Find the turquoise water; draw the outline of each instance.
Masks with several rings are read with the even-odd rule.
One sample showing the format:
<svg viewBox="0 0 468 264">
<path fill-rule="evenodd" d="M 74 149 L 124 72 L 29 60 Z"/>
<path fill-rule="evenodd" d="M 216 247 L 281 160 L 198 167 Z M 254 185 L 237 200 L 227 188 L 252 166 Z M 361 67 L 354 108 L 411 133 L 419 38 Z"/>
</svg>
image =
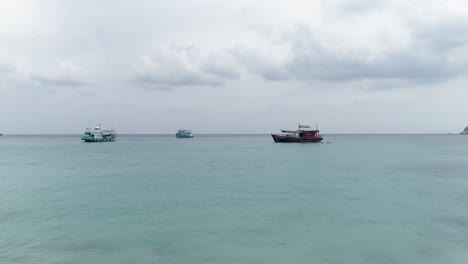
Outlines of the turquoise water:
<svg viewBox="0 0 468 264">
<path fill-rule="evenodd" d="M 0 264 L 53 263 L 290 263 L 464 263 L 468 263 L 468 136 L 450 135 L 327 135 L 326 140 L 332 144 L 273 144 L 270 136 L 199 136 L 192 139 L 177 139 L 172 136 L 120 136 L 115 143 L 81 143 L 78 136 L 0 136 Z"/>
</svg>

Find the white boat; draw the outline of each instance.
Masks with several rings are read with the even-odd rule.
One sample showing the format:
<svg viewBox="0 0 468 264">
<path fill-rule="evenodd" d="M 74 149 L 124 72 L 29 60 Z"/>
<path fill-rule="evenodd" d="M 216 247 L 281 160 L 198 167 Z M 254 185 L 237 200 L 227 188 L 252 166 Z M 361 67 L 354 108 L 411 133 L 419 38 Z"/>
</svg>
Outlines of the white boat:
<svg viewBox="0 0 468 264">
<path fill-rule="evenodd" d="M 191 130 L 183 129 L 179 129 L 176 134 L 176 137 L 179 138 L 193 138 L 193 135 Z"/>
<path fill-rule="evenodd" d="M 115 131 L 113 130 L 101 130 L 101 125 L 100 125 L 93 128 L 87 128 L 81 138 L 81 140 L 83 140 L 86 142 L 104 142 L 115 141 L 115 139 L 117 135 Z"/>
</svg>

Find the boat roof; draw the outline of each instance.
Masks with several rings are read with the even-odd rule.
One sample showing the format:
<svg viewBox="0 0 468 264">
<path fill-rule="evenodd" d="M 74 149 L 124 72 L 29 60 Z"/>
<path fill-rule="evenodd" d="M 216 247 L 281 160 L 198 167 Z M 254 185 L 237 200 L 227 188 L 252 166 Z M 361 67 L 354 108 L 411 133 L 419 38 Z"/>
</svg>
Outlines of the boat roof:
<svg viewBox="0 0 468 264">
<path fill-rule="evenodd" d="M 284 133 L 307 133 L 311 132 L 316 133 L 320 131 L 318 130 L 280 130 Z"/>
</svg>

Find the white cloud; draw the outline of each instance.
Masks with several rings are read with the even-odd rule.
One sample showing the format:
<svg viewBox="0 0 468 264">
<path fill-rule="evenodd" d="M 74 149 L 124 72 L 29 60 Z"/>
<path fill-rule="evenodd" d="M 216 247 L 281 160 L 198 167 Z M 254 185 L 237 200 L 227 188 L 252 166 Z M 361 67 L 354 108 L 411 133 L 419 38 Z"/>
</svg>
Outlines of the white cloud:
<svg viewBox="0 0 468 264">
<path fill-rule="evenodd" d="M 0 74 L 4 74 L 13 72 L 14 70 L 15 72 L 15 66 L 14 68 L 11 64 L 5 63 L 0 61 Z"/>
<path fill-rule="evenodd" d="M 75 64 L 67 61 L 64 61 L 59 63 L 57 67 L 53 70 L 43 71 L 39 73 L 31 73 L 30 76 L 31 80 L 38 82 L 45 85 L 60 86 L 81 86 L 85 85 L 90 82 L 86 77 L 82 69 Z"/>
<path fill-rule="evenodd" d="M 149 86 L 155 89 L 166 89 L 172 87 L 197 85 L 220 86 L 224 85 L 226 80 L 239 78 L 239 73 L 235 70 L 234 60 L 227 54 L 223 54 L 219 55 L 215 54 L 208 55 L 204 54 L 198 49 L 192 46 L 186 46 L 168 45 L 161 48 L 154 56 L 142 56 L 141 59 L 132 64 L 134 75 L 133 81 L 139 84 Z"/>
</svg>

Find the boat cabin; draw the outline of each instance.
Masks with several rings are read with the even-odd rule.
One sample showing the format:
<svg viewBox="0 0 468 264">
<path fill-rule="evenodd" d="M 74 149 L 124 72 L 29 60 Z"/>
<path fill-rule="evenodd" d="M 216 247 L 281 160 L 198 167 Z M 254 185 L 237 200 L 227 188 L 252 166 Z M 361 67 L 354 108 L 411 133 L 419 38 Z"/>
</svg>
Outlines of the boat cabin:
<svg viewBox="0 0 468 264">
<path fill-rule="evenodd" d="M 284 133 L 288 133 L 283 136 L 286 136 L 293 137 L 301 139 L 313 139 L 320 138 L 319 130 L 280 130 Z"/>
</svg>

